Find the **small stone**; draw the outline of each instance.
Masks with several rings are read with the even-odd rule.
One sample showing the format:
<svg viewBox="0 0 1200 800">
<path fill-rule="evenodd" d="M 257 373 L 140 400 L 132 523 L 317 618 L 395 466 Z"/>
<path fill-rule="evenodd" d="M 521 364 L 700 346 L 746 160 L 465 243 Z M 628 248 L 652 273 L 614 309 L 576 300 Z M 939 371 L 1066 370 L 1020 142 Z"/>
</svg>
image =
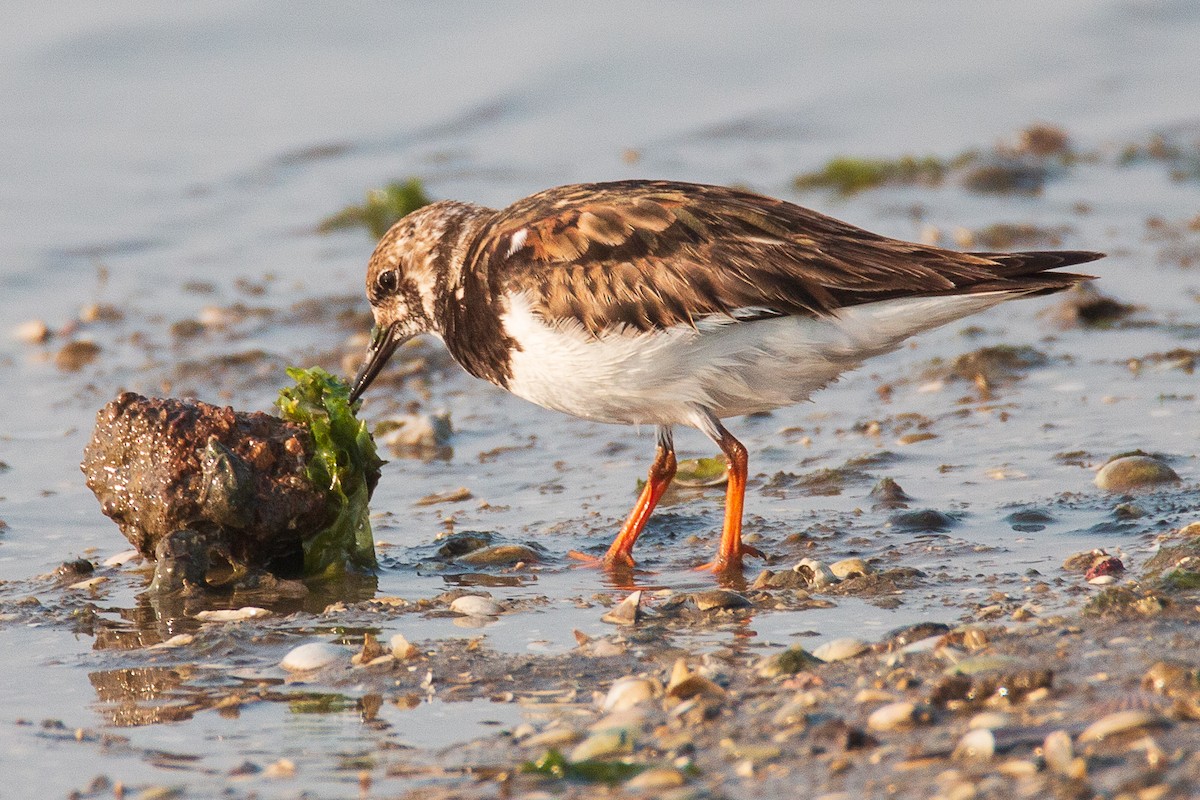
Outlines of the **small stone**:
<svg viewBox="0 0 1200 800">
<path fill-rule="evenodd" d="M 577 745 L 571 752 L 568 757 L 571 762 L 584 761 L 605 756 L 616 753 L 627 753 L 632 751 L 634 738 L 631 731 L 627 729 L 610 729 L 592 734 Z"/>
<path fill-rule="evenodd" d="M 13 330 L 13 337 L 26 344 L 40 344 L 45 342 L 49 339 L 51 334 L 48 325 L 42 320 L 28 320 L 17 325 Z"/>
<path fill-rule="evenodd" d="M 1078 741 L 1082 743 L 1103 741 L 1107 737 L 1143 730 L 1141 729 L 1166 727 L 1171 723 L 1160 715 L 1151 712 L 1140 710 L 1127 710 L 1108 714 L 1090 725 L 1079 736 Z"/>
<path fill-rule="evenodd" d="M 385 420 L 375 427 L 375 435 L 380 443 L 398 452 L 409 450 L 434 450 L 447 445 L 452 438 L 453 430 L 448 411 L 436 414 L 409 414 Z"/>
<path fill-rule="evenodd" d="M 753 603 L 743 595 L 730 590 L 716 589 L 691 594 L 692 600 L 700 611 L 720 610 L 752 607 Z"/>
<path fill-rule="evenodd" d="M 77 340 L 66 343 L 54 356 L 55 365 L 61 370 L 71 372 L 79 370 L 96 359 L 101 351 L 100 346 L 94 342 L 86 340 Z"/>
<path fill-rule="evenodd" d="M 267 766 L 263 773 L 266 777 L 276 779 L 284 779 L 296 777 L 297 769 L 295 763 L 289 759 L 283 758 Z"/>
<path fill-rule="evenodd" d="M 1043 757 L 1049 770 L 1060 775 L 1070 775 L 1072 764 L 1075 759 L 1071 737 L 1066 731 L 1058 730 L 1047 735 L 1043 744 Z"/>
<path fill-rule="evenodd" d="M 260 617 L 269 616 L 271 612 L 266 609 L 258 607 L 243 607 L 238 609 L 224 609 L 203 611 L 196 613 L 196 619 L 203 622 L 228 622 L 241 621 Z"/>
<path fill-rule="evenodd" d="M 349 663 L 349 651 L 343 647 L 324 642 L 310 642 L 292 649 L 279 664 L 284 669 L 292 673 L 309 672 L 325 668 L 338 663 L 344 662 Z"/>
<path fill-rule="evenodd" d="M 457 560 L 461 563 L 476 566 L 504 566 L 519 563 L 535 563 L 541 560 L 537 551 L 530 547 L 523 545 L 506 544 L 487 547 L 473 551 L 462 556 Z"/>
<path fill-rule="evenodd" d="M 922 716 L 928 718 L 928 712 L 921 709 L 914 703 L 906 701 L 898 701 L 882 706 L 870 714 L 867 721 L 867 726 L 870 730 L 881 731 L 887 731 L 915 726 L 921 720 Z"/>
<path fill-rule="evenodd" d="M 612 624 L 623 625 L 633 625 L 640 621 L 642 614 L 640 606 L 643 594 L 641 590 L 637 590 L 629 595 L 617 605 L 602 615 L 601 620 Z"/>
<path fill-rule="evenodd" d="M 829 565 L 830 571 L 840 580 L 846 580 L 851 578 L 871 575 L 875 572 L 862 558 L 848 558 L 840 560 Z"/>
<path fill-rule="evenodd" d="M 616 680 L 600 706 L 606 711 L 619 711 L 634 707 L 661 694 L 661 688 L 656 682 L 645 678 L 627 677 Z"/>
<path fill-rule="evenodd" d="M 635 791 L 645 791 L 675 788 L 684 785 L 686 779 L 682 772 L 676 769 L 667 767 L 657 767 L 646 770 L 625 782 L 625 788 Z"/>
<path fill-rule="evenodd" d="M 397 660 L 404 660 L 416 657 L 420 653 L 419 649 L 408 641 L 402 634 L 396 634 L 391 637 L 389 643 L 392 654 Z"/>
<path fill-rule="evenodd" d="M 758 671 L 761 676 L 771 678 L 783 675 L 792 675 L 816 666 L 824 662 L 807 652 L 801 646 L 794 646 L 776 655 L 767 657 L 760 662 Z"/>
<path fill-rule="evenodd" d="M 978 728 L 968 732 L 960 739 L 953 752 L 953 757 L 957 759 L 983 761 L 990 760 L 995 754 L 995 748 L 996 744 L 994 735 L 990 729 L 984 728 Z"/>
<path fill-rule="evenodd" d="M 968 723 L 969 729 L 985 729 L 994 730 L 1005 727 L 1011 724 L 1012 720 L 1010 715 L 1000 712 L 990 711 L 986 711 L 975 715 Z"/>
<path fill-rule="evenodd" d="M 502 606 L 491 598 L 478 595 L 463 595 L 450 602 L 449 609 L 458 614 L 469 617 L 488 617 L 497 616 L 503 611 Z"/>
<path fill-rule="evenodd" d="M 813 650 L 812 655 L 821 660 L 827 662 L 846 660 L 860 655 L 869 649 L 869 645 L 854 637 L 846 637 L 837 639 L 824 643 Z"/>
<path fill-rule="evenodd" d="M 1166 484 L 1178 483 L 1180 479 L 1177 473 L 1162 460 L 1144 455 L 1130 455 L 1113 459 L 1104 465 L 1096 475 L 1095 484 L 1098 488 L 1115 493 L 1124 493 L 1159 487 Z"/>
<path fill-rule="evenodd" d="M 873 501 L 872 510 L 893 510 L 905 508 L 914 500 L 891 478 L 883 478 L 872 489 L 869 495 Z"/>
</svg>

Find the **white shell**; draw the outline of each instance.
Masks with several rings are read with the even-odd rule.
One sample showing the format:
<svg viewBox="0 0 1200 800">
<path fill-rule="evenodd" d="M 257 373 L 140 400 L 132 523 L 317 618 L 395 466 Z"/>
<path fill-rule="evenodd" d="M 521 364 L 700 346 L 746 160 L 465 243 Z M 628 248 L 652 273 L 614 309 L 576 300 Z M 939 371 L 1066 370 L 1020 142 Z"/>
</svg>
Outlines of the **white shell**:
<svg viewBox="0 0 1200 800">
<path fill-rule="evenodd" d="M 824 661 L 828 662 L 844 660 L 856 657 L 867 651 L 870 646 L 857 638 L 846 637 L 829 641 L 817 647 L 812 651 L 812 655 Z"/>
<path fill-rule="evenodd" d="M 114 554 L 103 561 L 103 566 L 114 567 L 119 567 L 131 562 L 140 561 L 142 557 L 136 549 L 130 549 Z"/>
<path fill-rule="evenodd" d="M 292 649 L 279 664 L 282 668 L 291 672 L 306 672 L 321 669 L 342 661 L 349 663 L 349 652 L 346 648 L 324 642 L 310 642 Z"/>
<path fill-rule="evenodd" d="M 477 595 L 464 595 L 451 602 L 449 607 L 451 611 L 465 616 L 484 617 L 499 615 L 503 610 L 501 605 L 490 598 Z"/>
<path fill-rule="evenodd" d="M 392 654 L 397 660 L 404 660 L 415 656 L 420 652 L 413 644 L 409 643 L 405 637 L 401 634 L 394 634 L 390 640 L 390 646 Z"/>
<path fill-rule="evenodd" d="M 826 564 L 813 559 L 805 558 L 792 567 L 792 571 L 806 575 L 811 574 L 809 584 L 813 589 L 840 582 L 838 578 Z"/>
<path fill-rule="evenodd" d="M 239 609 L 226 609 L 202 611 L 196 614 L 196 619 L 203 622 L 230 622 L 256 618 L 271 615 L 269 610 L 257 607 L 244 607 Z"/>
<path fill-rule="evenodd" d="M 1127 732 L 1141 728 L 1162 726 L 1167 724 L 1164 718 L 1154 713 L 1138 710 L 1129 710 L 1111 713 L 1094 722 L 1079 735 L 1078 741 L 1082 743 L 1098 741 L 1110 736 Z"/>
</svg>

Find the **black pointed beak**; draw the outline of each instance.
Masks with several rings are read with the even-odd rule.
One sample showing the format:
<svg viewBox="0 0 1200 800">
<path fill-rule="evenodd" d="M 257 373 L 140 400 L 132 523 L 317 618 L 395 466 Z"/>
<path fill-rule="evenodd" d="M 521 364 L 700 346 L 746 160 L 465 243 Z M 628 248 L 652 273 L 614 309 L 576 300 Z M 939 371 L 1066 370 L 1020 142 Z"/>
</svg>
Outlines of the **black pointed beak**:
<svg viewBox="0 0 1200 800">
<path fill-rule="evenodd" d="M 357 401 L 383 368 L 402 341 L 397 335 L 397 325 L 394 323 L 385 327 L 377 327 L 373 329 L 371 341 L 363 364 L 353 382 L 349 398 L 351 403 Z"/>
</svg>

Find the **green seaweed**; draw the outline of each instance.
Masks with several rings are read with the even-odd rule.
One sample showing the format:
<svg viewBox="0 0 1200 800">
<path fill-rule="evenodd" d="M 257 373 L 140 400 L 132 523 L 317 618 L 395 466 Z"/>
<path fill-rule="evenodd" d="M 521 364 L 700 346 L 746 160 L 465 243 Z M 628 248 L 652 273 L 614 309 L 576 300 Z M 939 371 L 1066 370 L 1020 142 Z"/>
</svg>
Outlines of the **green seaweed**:
<svg viewBox="0 0 1200 800">
<path fill-rule="evenodd" d="M 314 486 L 326 491 L 329 526 L 304 539 L 304 574 L 309 577 L 338 575 L 348 567 L 371 571 L 377 566 L 369 517 L 368 501 L 383 462 L 377 455 L 374 442 L 366 425 L 353 416 L 356 408 L 349 400 L 350 385 L 318 367 L 308 369 L 290 368 L 286 371 L 297 385 L 282 389 L 276 402 L 284 418 L 307 427 L 313 439 L 314 450 L 307 466 L 307 476 Z"/>
<path fill-rule="evenodd" d="M 368 190 L 363 206 L 350 206 L 322 221 L 317 228 L 322 233 L 353 227 L 366 227 L 375 238 L 379 238 L 399 219 L 431 202 L 419 178 L 415 178 L 394 182 L 380 189 Z"/>
<path fill-rule="evenodd" d="M 850 195 L 886 184 L 916 184 L 937 185 L 942 181 L 948 169 L 946 163 L 933 156 L 918 157 L 907 155 L 894 160 L 853 157 L 837 157 L 830 160 L 822 169 L 795 177 L 794 184 L 799 191 L 824 188 L 836 190 L 840 195 Z"/>
<path fill-rule="evenodd" d="M 521 766 L 521 772 L 536 774 L 551 778 L 562 779 L 587 783 L 602 783 L 610 785 L 621 783 L 645 770 L 645 765 L 627 763 L 619 761 L 606 761 L 591 759 L 570 762 L 559 750 L 551 748 L 535 762 L 524 762 Z"/>
</svg>

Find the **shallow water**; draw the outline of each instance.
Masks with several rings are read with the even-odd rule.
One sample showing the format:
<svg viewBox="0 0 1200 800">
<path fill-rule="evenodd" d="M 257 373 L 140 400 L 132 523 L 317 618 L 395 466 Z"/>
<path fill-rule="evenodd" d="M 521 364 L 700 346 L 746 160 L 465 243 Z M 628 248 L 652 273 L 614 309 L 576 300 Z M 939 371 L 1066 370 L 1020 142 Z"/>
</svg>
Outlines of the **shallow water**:
<svg viewBox="0 0 1200 800">
<path fill-rule="evenodd" d="M 125 319 L 87 324 L 40 347 L 0 338 L 0 461 L 0 591 L 8 602 L 33 594 L 57 609 L 70 604 L 42 574 L 81 554 L 100 561 L 126 545 L 85 488 L 77 465 L 96 410 L 122 389 L 196 396 L 246 409 L 269 407 L 286 366 L 353 351 L 353 330 L 318 312 L 305 321 L 289 310 L 308 299 L 327 309 L 361 293 L 361 271 L 374 243 L 360 231 L 317 236 L 316 222 L 390 179 L 419 174 L 435 195 L 501 205 L 550 184 L 631 176 L 749 185 L 904 239 L 1007 221 L 1069 226 L 1062 245 L 1110 252 L 1094 269 L 1105 292 L 1141 307 L 1132 327 L 1059 331 L 1039 315 L 1054 299 L 1020 302 L 931 334 L 846 378 L 804 406 L 731 424 L 752 454 L 747 526 L 783 567 L 802 557 L 876 556 L 930 576 L 894 608 L 838 596 L 836 608 L 757 614 L 749 624 L 677 631 L 678 645 L 699 650 L 739 643 L 766 651 L 809 631 L 805 646 L 852 633 L 869 640 L 912 620 L 954 621 L 998 591 L 1020 593 L 1027 569 L 1058 578 L 1066 554 L 1102 546 L 1136 560 L 1153 548 L 1153 534 L 1195 516 L 1195 489 L 1142 501 L 1148 516 L 1121 524 L 1087 468 L 1054 459 L 1056 453 L 1086 450 L 1089 465 L 1131 448 L 1163 453 L 1194 488 L 1200 412 L 1193 375 L 1177 369 L 1128 369 L 1128 359 L 1177 348 L 1200 349 L 1196 317 L 1200 272 L 1170 263 L 1171 247 L 1200 249 L 1200 234 L 1181 224 L 1177 241 L 1148 233 L 1147 217 L 1183 224 L 1200 212 L 1200 179 L 1174 181 L 1161 163 L 1118 166 L 1120 148 L 1161 131 L 1197 140 L 1200 75 L 1193 67 L 1200 10 L 1194 3 L 1047 2 L 1022 6 L 880 9 L 871 3 L 757 5 L 752 14 L 714 4 L 571 8 L 551 4 L 374 6 L 337 14 L 225 3 L 152 10 L 133 3 L 11 10 L 0 50 L 1 285 L 5 330 L 35 317 L 63 332 L 88 303 L 113 304 Z M 521 585 L 487 587 L 500 600 L 532 604 L 477 631 L 440 616 L 401 615 L 379 628 L 414 641 L 479 636 L 500 652 L 563 653 L 576 645 L 572 632 L 611 633 L 593 599 L 622 597 L 601 572 L 570 567 L 567 550 L 600 551 L 632 501 L 654 446 L 651 434 L 553 416 L 445 367 L 422 387 L 370 395 L 368 418 L 419 400 L 424 410 L 449 409 L 455 428 L 450 459 L 390 463 L 374 502 L 383 566 L 376 592 L 417 602 L 475 579 L 434 559 L 435 536 L 448 530 L 482 530 L 546 548 L 546 563 L 514 576 Z M 191 719 L 117 731 L 91 675 L 155 662 L 146 650 L 103 649 L 86 625 L 74 630 L 60 615 L 6 614 L 0 625 L 0 755 L 8 781 L 37 796 L 61 796 L 101 774 L 130 786 L 182 785 L 205 797 L 238 762 L 297 761 L 297 779 L 230 778 L 235 793 L 343 795 L 359 781 L 354 753 L 378 748 L 382 736 L 433 750 L 520 723 L 512 705 L 433 700 L 408 711 L 388 710 L 393 733 L 378 734 L 355 708 L 299 715 L 280 703 L 258 703 L 233 720 L 205 710 Z M 1038 119 L 1061 125 L 1097 160 L 1076 165 L 1036 197 L 970 194 L 957 187 L 883 189 L 848 198 L 792 192 L 790 179 L 840 153 L 887 156 L 985 149 Z M 689 570 L 715 546 L 720 492 L 662 508 L 639 545 L 641 586 L 687 592 L 713 582 Z M 919 376 L 928 362 L 994 344 L 1036 345 L 1051 361 L 984 399 L 967 383 L 932 384 Z M 269 670 L 301 639 L 340 637 L 321 597 L 266 645 L 212 657 L 218 683 L 233 669 Z M 959 517 L 949 532 L 915 535 L 894 529 L 866 495 L 886 475 L 927 507 Z M 806 473 L 886 450 L 898 455 L 834 496 L 763 489 L 776 472 Z M 91 599 L 103 621 L 134 617 L 146 573 L 121 569 Z M 171 324 L 238 303 L 269 310 L 187 340 L 170 335 Z M 72 335 L 101 344 L 99 359 L 75 373 L 55 369 L 52 354 Z M 182 372 L 180 363 L 261 350 L 248 366 Z M 938 438 L 898 445 L 904 414 L 922 414 Z M 1043 531 L 1015 531 L 1005 517 L 1028 506 L 1051 514 Z M 474 497 L 462 503 L 415 507 L 416 499 L 465 485 Z M 76 742 L 75 728 L 120 733 L 127 745 Z M 699 434 L 679 432 L 680 455 L 711 455 Z M 71 769 L 45 769 L 44 752 Z M 860 432 L 876 419 L 881 435 Z"/>
</svg>

